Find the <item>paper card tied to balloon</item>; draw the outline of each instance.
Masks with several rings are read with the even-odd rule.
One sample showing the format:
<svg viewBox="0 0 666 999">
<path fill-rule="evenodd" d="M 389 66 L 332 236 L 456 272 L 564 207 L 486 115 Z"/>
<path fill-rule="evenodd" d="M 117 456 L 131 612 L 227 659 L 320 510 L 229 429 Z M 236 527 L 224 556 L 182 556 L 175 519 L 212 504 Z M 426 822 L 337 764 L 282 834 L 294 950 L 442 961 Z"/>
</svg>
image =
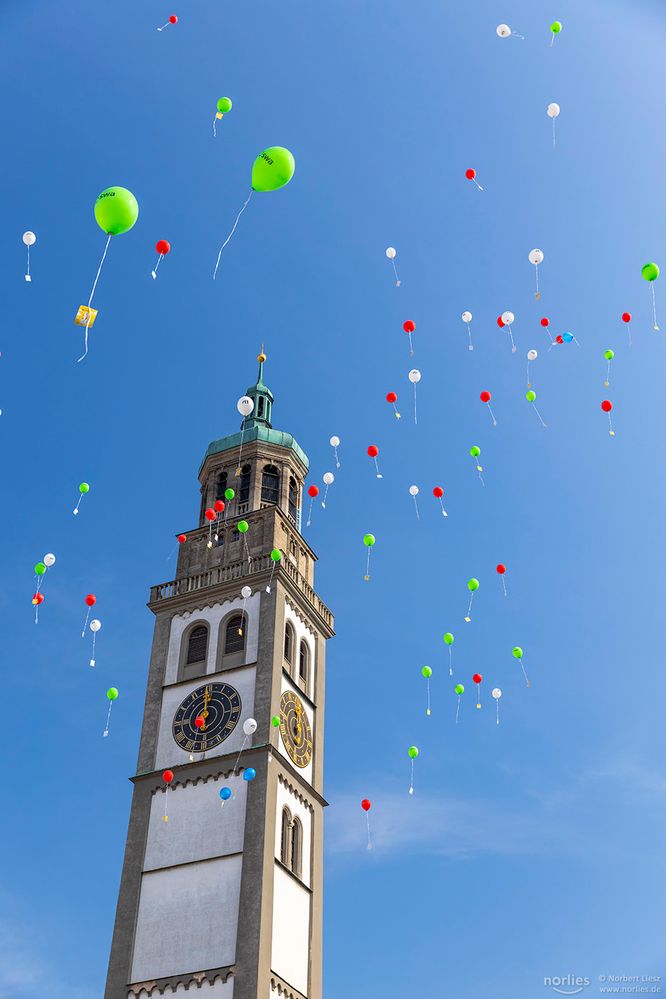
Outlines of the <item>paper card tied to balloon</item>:
<svg viewBox="0 0 666 999">
<path fill-rule="evenodd" d="M 76 325 L 91 328 L 94 324 L 96 318 L 98 314 L 98 310 L 81 305 L 78 310 L 74 321 Z"/>
</svg>

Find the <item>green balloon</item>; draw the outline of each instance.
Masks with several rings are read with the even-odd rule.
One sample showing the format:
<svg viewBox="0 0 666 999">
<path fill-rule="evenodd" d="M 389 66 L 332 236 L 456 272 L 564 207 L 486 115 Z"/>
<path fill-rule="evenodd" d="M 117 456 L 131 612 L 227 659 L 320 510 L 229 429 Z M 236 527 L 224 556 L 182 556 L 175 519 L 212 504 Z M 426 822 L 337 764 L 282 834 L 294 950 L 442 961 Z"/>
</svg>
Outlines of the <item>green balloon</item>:
<svg viewBox="0 0 666 999">
<path fill-rule="evenodd" d="M 278 716 L 273 716 L 271 719 L 271 723 L 273 727 L 279 727 L 281 722 L 280 721 L 280 717 Z"/>
<path fill-rule="evenodd" d="M 229 501 L 233 500 L 235 496 L 235 491 L 231 488 L 227 488 L 225 491 L 224 495 L 226 500 Z"/>
<path fill-rule="evenodd" d="M 279 549 L 273 549 L 270 554 L 270 557 L 273 562 L 277 562 L 281 561 L 282 555 Z"/>
<path fill-rule="evenodd" d="M 411 746 L 408 750 L 408 754 L 409 758 L 413 760 L 418 757 L 419 753 L 419 749 L 415 746 Z"/>
<path fill-rule="evenodd" d="M 528 402 L 534 402 L 536 399 L 536 392 L 532 390 L 528 390 L 525 397 Z"/>
<path fill-rule="evenodd" d="M 519 660 L 522 659 L 523 655 L 523 649 L 517 646 L 513 648 L 512 653 L 515 658 Z"/>
<path fill-rule="evenodd" d="M 423 677 L 426 678 L 430 678 L 432 675 L 432 669 L 428 666 L 424 666 L 421 671 Z"/>
<path fill-rule="evenodd" d="M 244 520 L 240 520 L 237 525 L 237 530 L 238 528 L 239 533 L 244 534 L 249 530 L 249 526 L 248 522 Z"/>
<path fill-rule="evenodd" d="M 46 570 L 46 565 L 42 562 L 37 562 L 34 567 L 34 571 L 36 575 L 40 576 L 44 574 Z"/>
<path fill-rule="evenodd" d="M 375 545 L 376 540 L 374 535 L 370 533 L 364 535 L 363 540 L 364 546 L 371 547 Z"/>
<path fill-rule="evenodd" d="M 94 212 L 97 223 L 104 232 L 111 235 L 118 235 L 129 231 L 137 221 L 139 210 L 138 202 L 130 191 L 122 187 L 109 187 L 98 196 L 94 206 Z"/>
<path fill-rule="evenodd" d="M 118 698 L 119 694 L 118 688 L 111 687 L 107 690 L 106 695 L 109 701 L 113 701 Z"/>
<path fill-rule="evenodd" d="M 468 589 L 472 592 L 476 591 L 479 587 L 479 581 L 475 578 L 471 578 L 467 584 Z"/>
<path fill-rule="evenodd" d="M 454 689 L 456 694 L 461 695 L 464 693 L 464 689 L 465 689 L 463 685 L 459 683 L 459 684 L 456 685 Z"/>
<path fill-rule="evenodd" d="M 227 97 L 221 97 L 217 102 L 217 109 L 221 114 L 228 113 L 232 108 L 232 101 Z"/>
<path fill-rule="evenodd" d="M 85 482 L 82 482 L 79 486 L 79 492 L 82 494 L 86 494 L 89 492 L 90 488 L 89 484 Z"/>
<path fill-rule="evenodd" d="M 454 636 L 452 633 L 448 632 L 444 634 L 444 641 L 447 645 L 451 646 L 454 642 Z"/>
<path fill-rule="evenodd" d="M 648 281 L 651 282 L 655 280 L 659 277 L 660 271 L 659 266 L 655 263 L 651 262 L 646 264 L 642 268 L 641 273 L 643 278 Z"/>
<path fill-rule="evenodd" d="M 555 21 L 551 24 L 550 29 L 553 34 L 559 34 L 562 29 L 562 25 L 560 21 Z"/>
<path fill-rule="evenodd" d="M 604 355 L 605 359 L 611 361 L 614 357 L 614 351 L 611 349 L 609 349 L 605 351 Z"/>
<path fill-rule="evenodd" d="M 481 452 L 481 448 L 475 445 L 470 448 L 470 454 L 472 457 L 476 457 L 480 456 Z"/>
<path fill-rule="evenodd" d="M 266 149 L 255 159 L 252 170 L 252 190 L 260 192 L 266 192 L 276 190 L 287 184 L 292 179 L 295 169 L 295 160 L 290 151 L 284 147 L 274 146 Z"/>
</svg>

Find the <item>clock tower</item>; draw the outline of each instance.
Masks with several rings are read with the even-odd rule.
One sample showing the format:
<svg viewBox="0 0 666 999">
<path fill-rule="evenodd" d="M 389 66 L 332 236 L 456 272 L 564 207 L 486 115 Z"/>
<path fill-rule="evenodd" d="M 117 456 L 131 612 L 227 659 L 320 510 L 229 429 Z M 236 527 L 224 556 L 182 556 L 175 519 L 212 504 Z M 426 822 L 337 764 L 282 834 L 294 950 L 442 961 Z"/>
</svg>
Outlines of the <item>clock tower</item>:
<svg viewBox="0 0 666 999">
<path fill-rule="evenodd" d="M 156 617 L 138 762 L 104 999 L 144 999 L 193 993 L 205 999 L 322 999 L 322 891 L 325 644 L 333 634 L 333 616 L 314 590 L 314 554 L 301 533 L 301 505 L 308 458 L 292 435 L 272 428 L 273 395 L 263 382 L 264 355 L 260 353 L 258 381 L 246 391 L 253 404 L 239 431 L 210 443 L 200 469 L 201 501 L 199 524 L 180 545 L 176 579 L 151 588 L 149 607 Z M 168 789 L 162 773 L 174 773 Z"/>
</svg>

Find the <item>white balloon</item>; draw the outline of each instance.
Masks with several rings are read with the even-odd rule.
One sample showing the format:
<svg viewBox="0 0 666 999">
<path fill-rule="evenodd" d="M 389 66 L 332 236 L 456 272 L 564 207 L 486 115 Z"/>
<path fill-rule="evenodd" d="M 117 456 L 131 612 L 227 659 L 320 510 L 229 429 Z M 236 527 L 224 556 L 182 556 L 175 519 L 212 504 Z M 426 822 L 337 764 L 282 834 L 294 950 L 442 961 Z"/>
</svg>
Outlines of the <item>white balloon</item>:
<svg viewBox="0 0 666 999">
<path fill-rule="evenodd" d="M 466 312 L 463 312 L 461 318 L 464 323 L 470 323 L 472 320 L 472 313 L 468 311 L 464 311 Z"/>
<path fill-rule="evenodd" d="M 326 472 L 323 476 L 323 481 L 325 484 L 330 486 L 334 481 L 335 478 L 333 472 Z"/>
<path fill-rule="evenodd" d="M 52 567 L 56 562 L 56 558 L 54 554 L 49 553 L 44 556 L 43 560 L 44 564 L 48 567 Z"/>
<path fill-rule="evenodd" d="M 247 417 L 254 411 L 254 401 L 248 396 L 242 396 L 237 403 L 237 409 L 240 415 Z"/>
<path fill-rule="evenodd" d="M 531 250 L 528 256 L 529 261 L 534 265 L 538 265 L 542 263 L 544 259 L 544 255 L 542 250 L 536 248 Z"/>
<path fill-rule="evenodd" d="M 527 354 L 527 356 L 528 360 L 533 361 L 537 359 L 538 355 L 537 351 L 534 349 L 530 349 Z"/>
<path fill-rule="evenodd" d="M 243 724 L 243 730 L 245 735 L 249 736 L 255 733 L 257 729 L 257 721 L 253 718 L 248 718 Z"/>
<path fill-rule="evenodd" d="M 513 313 L 509 311 L 505 311 L 501 317 L 502 320 L 505 325 L 511 325 L 515 321 L 515 317 Z"/>
<path fill-rule="evenodd" d="M 498 25 L 496 29 L 496 33 L 499 37 L 504 38 L 511 36 L 511 31 L 510 27 L 506 24 L 503 23 Z"/>
<path fill-rule="evenodd" d="M 241 594 L 244 599 L 248 599 L 252 594 L 252 591 L 250 587 L 246 585 L 247 586 L 243 586 L 241 590 Z"/>
<path fill-rule="evenodd" d="M 559 116 L 561 110 L 559 105 L 554 102 L 548 105 L 547 109 L 547 115 L 551 118 L 555 118 Z"/>
<path fill-rule="evenodd" d="M 386 257 L 392 260 L 396 257 L 396 249 L 393 247 L 388 247 L 386 250 Z"/>
<path fill-rule="evenodd" d="M 502 692 L 500 688 L 493 688 L 492 692 L 492 697 L 497 700 L 501 699 L 502 693 Z"/>
<path fill-rule="evenodd" d="M 408 375 L 409 380 L 414 384 L 418 383 L 421 379 L 421 372 L 417 369 L 411 369 Z"/>
<path fill-rule="evenodd" d="M 339 446 L 340 444 L 340 438 L 336 436 L 332 436 L 330 439 L 330 445 L 335 448 Z"/>
<path fill-rule="evenodd" d="M 409 491 L 410 495 L 415 496 L 419 494 L 419 487 L 415 485 L 413 485 L 409 487 Z"/>
<path fill-rule="evenodd" d="M 23 243 L 27 246 L 31 246 L 35 244 L 36 240 L 36 236 L 34 232 L 30 231 L 25 231 L 22 238 Z"/>
<path fill-rule="evenodd" d="M 97 619 L 93 619 L 90 623 L 90 629 L 93 633 L 97 633 L 101 628 L 101 622 Z"/>
</svg>

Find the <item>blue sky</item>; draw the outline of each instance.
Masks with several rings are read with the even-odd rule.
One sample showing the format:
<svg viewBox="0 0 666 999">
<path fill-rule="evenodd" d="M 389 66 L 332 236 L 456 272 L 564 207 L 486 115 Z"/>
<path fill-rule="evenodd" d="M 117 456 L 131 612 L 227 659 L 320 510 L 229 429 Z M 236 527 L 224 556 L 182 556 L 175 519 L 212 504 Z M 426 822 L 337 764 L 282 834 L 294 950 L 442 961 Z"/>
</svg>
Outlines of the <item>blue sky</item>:
<svg viewBox="0 0 666 999">
<path fill-rule="evenodd" d="M 597 976 L 664 974 L 665 682 L 660 659 L 664 599 L 663 432 L 666 290 L 656 283 L 664 333 L 652 332 L 650 296 L 639 270 L 648 259 L 666 264 L 663 185 L 666 15 L 658 2 L 483 0 L 471 4 L 363 0 L 287 5 L 209 1 L 53 5 L 25 0 L 1 8 L 0 70 L 4 87 L 4 200 L 0 242 L 3 318 L 0 334 L 2 586 L 0 600 L 4 711 L 3 824 L 6 870 L 0 905 L 0 997 L 90 999 L 102 995 L 137 749 L 153 616 L 144 608 L 150 585 L 173 577 L 173 535 L 197 524 L 199 463 L 209 441 L 236 429 L 235 401 L 255 376 L 258 346 L 265 341 L 276 426 L 294 433 L 309 455 L 315 481 L 332 466 L 330 434 L 340 435 L 342 468 L 307 537 L 320 555 L 316 588 L 336 614 L 337 637 L 328 647 L 325 995 L 393 999 L 409 994 L 534 999 L 547 976 Z M 104 241 L 91 213 L 95 196 L 111 183 L 130 187 L 142 209 L 133 232 L 113 241 L 95 300 L 100 311 L 85 364 L 73 313 L 87 299 Z M 272 143 L 290 147 L 298 164 L 293 182 L 281 192 L 254 196 L 212 282 L 216 252 L 249 190 L 252 159 Z M 32 566 L 48 550 L 57 554 L 38 628 L 31 619 Z M 93 675 L 80 631 L 90 590 L 103 623 Z M 454 631 L 456 676 L 467 685 L 458 726 L 442 635 Z M 581 343 L 550 351 L 538 321 L 543 314 Z M 532 378 L 547 431 L 525 401 L 525 353 L 538 349 Z M 421 369 L 418 428 L 410 419 L 409 367 Z M 110 739 L 101 739 L 107 686 L 119 686 Z M 541 302 L 535 303 L 528 251 L 542 247 Z M 23 280 L 23 230 L 36 231 L 30 287 Z M 494 321 L 507 308 L 515 313 L 516 355 Z M 362 534 L 376 534 L 371 584 L 364 583 Z M 158 237 L 174 247 L 154 283 L 149 276 Z M 375 850 L 368 854 L 359 800 L 370 797 Z M 224 93 L 235 102 L 212 140 L 214 102 Z M 472 624 L 463 623 L 470 575 L 481 580 Z M 421 666 L 432 665 L 433 715 L 427 720 Z M 419 745 L 415 795 L 410 799 L 408 745 Z M 78 519 L 70 514 L 82 478 L 93 484 Z M 396 245 L 402 286 L 396 289 L 384 250 Z M 483 447 L 484 489 L 467 451 L 474 442 Z M 599 402 L 612 398 L 617 436 L 611 440 Z M 475 711 L 470 678 L 483 673 L 483 711 Z M 488 691 L 502 687 L 502 725 L 496 726 Z M 384 480 L 376 480 L 365 449 L 378 444 Z M 560 103 L 555 153 L 545 107 Z M 499 40 L 494 27 L 503 20 L 527 38 Z M 410 317 L 417 326 L 412 360 L 401 324 Z M 464 309 L 472 310 L 475 352 L 467 351 Z M 615 349 L 611 388 L 603 388 L 607 347 Z M 530 690 L 510 652 L 523 646 Z M 565 27 L 551 50 L 547 25 L 556 17 Z M 626 309 L 634 314 L 632 348 L 619 317 Z M 399 393 L 400 423 L 383 398 L 390 389 Z M 496 429 L 477 396 L 492 391 Z M 508 564 L 506 601 L 493 568 Z M 444 486 L 447 521 L 430 493 Z M 421 486 L 419 522 L 407 490 Z M 156 33 L 173 8 L 179 25 Z M 463 178 L 475 166 L 483 194 Z"/>
</svg>

